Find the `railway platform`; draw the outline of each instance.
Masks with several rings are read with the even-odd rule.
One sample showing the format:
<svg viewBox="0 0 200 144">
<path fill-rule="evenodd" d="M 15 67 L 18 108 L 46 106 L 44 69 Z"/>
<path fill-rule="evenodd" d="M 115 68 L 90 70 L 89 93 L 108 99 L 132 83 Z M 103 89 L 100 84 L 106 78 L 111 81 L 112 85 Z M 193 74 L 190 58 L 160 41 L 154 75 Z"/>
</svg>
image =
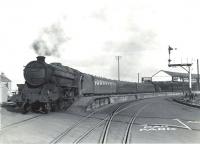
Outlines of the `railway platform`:
<svg viewBox="0 0 200 144">
<path fill-rule="evenodd" d="M 183 96 L 175 98 L 173 98 L 174 101 L 179 103 L 193 107 L 200 108 L 200 95 L 199 94 L 192 97 L 193 98 L 189 97 Z"/>
</svg>

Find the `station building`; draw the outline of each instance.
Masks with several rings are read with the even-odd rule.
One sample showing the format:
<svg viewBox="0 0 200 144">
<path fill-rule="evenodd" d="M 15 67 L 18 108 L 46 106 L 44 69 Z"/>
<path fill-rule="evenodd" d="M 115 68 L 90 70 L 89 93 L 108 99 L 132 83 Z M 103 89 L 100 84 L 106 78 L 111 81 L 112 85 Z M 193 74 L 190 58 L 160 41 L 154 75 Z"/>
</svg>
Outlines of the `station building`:
<svg viewBox="0 0 200 144">
<path fill-rule="evenodd" d="M 165 81 L 178 82 L 189 82 L 189 77 L 188 73 L 170 72 L 172 71 L 159 70 L 161 71 L 159 71 L 153 75 L 152 74 L 151 81 L 156 82 L 163 81 L 161 82 Z M 193 74 L 191 75 L 192 77 L 192 82 L 195 83 L 196 83 L 198 79 L 198 75 L 197 74 Z"/>
<path fill-rule="evenodd" d="M 11 90 L 11 80 L 10 79 L 6 77 L 4 73 L 1 73 L 0 78 L 0 104 L 2 104 L 2 103 L 7 101 L 9 94 L 10 96 Z"/>
<path fill-rule="evenodd" d="M 153 83 L 155 85 L 159 85 L 158 89 L 159 91 L 159 88 L 163 89 L 162 91 L 166 90 L 167 91 L 171 90 L 172 91 L 188 90 L 189 84 L 189 74 L 187 73 L 174 72 L 170 71 L 161 70 L 157 72 L 150 77 L 143 77 L 142 80 L 143 83 Z M 193 74 L 191 75 L 192 81 L 192 90 L 195 91 L 199 91 L 198 76 L 197 74 Z"/>
</svg>

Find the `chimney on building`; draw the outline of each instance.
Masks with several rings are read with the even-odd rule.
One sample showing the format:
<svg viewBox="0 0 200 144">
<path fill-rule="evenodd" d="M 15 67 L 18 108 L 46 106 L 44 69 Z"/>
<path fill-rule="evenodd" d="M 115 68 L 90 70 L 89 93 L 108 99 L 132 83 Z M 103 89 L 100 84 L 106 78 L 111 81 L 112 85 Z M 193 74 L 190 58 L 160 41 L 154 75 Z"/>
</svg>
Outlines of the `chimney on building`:
<svg viewBox="0 0 200 144">
<path fill-rule="evenodd" d="M 6 75 L 2 72 L 1 71 L 1 76 L 5 76 Z"/>
</svg>

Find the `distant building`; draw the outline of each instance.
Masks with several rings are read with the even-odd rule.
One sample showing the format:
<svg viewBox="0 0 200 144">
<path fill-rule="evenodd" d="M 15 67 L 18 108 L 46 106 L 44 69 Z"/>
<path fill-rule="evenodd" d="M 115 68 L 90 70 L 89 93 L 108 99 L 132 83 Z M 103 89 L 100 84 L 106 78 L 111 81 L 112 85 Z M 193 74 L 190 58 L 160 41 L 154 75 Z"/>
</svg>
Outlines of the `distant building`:
<svg viewBox="0 0 200 144">
<path fill-rule="evenodd" d="M 11 91 L 11 80 L 6 77 L 4 73 L 1 73 L 0 78 L 0 105 L 2 102 L 6 102 L 9 95 Z"/>
<path fill-rule="evenodd" d="M 152 81 L 152 77 L 142 77 L 141 81 L 142 79 L 142 83 L 151 83 Z"/>
<path fill-rule="evenodd" d="M 189 77 L 188 73 L 170 72 L 172 71 L 159 70 L 161 71 L 159 71 L 152 76 L 152 80 L 153 82 L 160 81 L 164 81 L 179 82 L 187 82 L 189 81 Z M 198 76 L 197 74 L 192 74 L 192 81 L 193 83 L 197 82 Z"/>
</svg>

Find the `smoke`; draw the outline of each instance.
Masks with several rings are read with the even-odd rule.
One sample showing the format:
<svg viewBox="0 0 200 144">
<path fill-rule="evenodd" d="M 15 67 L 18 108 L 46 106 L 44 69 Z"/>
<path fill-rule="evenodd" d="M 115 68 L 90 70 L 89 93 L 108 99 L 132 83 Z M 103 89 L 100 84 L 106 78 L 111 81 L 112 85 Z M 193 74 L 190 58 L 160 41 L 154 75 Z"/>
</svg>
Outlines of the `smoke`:
<svg viewBox="0 0 200 144">
<path fill-rule="evenodd" d="M 38 38 L 32 43 L 32 47 L 36 54 L 46 56 L 51 56 L 60 57 L 61 45 L 63 45 L 69 38 L 65 36 L 64 30 L 62 28 L 59 24 L 53 24 L 49 27 L 44 28 Z"/>
</svg>

